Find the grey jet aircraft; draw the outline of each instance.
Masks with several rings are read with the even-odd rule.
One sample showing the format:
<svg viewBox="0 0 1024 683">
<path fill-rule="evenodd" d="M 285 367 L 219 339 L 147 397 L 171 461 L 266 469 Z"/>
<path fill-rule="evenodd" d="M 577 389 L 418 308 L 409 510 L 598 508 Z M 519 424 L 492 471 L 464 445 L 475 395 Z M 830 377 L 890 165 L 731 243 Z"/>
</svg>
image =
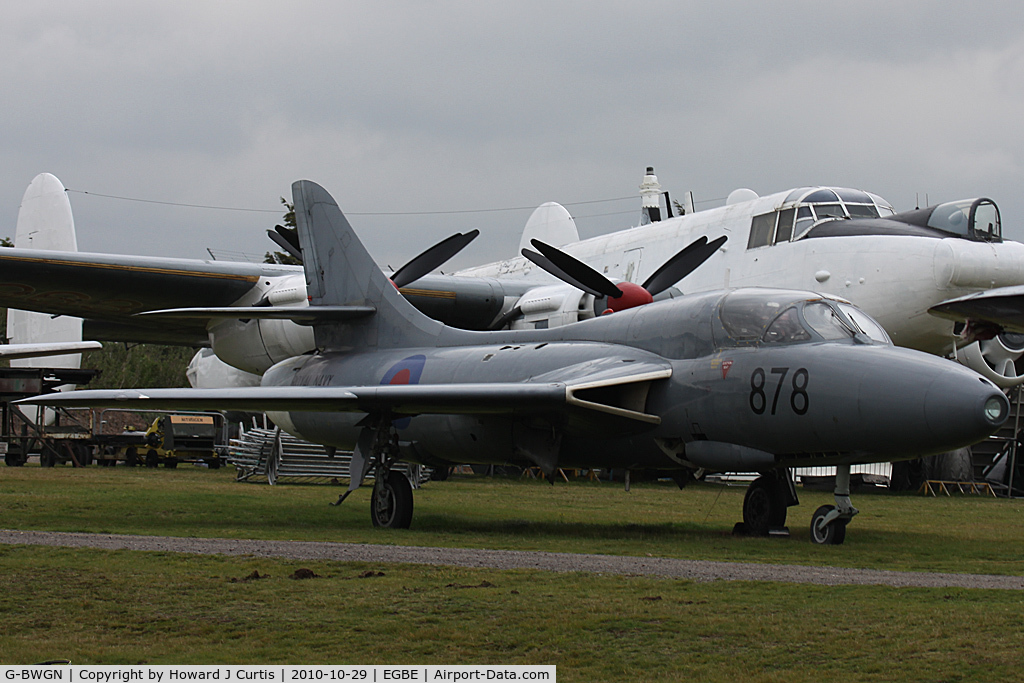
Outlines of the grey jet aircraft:
<svg viewBox="0 0 1024 683">
<path fill-rule="evenodd" d="M 989 435 L 1008 418 L 1008 400 L 992 383 L 970 370 L 924 353 L 895 347 L 866 314 L 838 299 L 806 291 L 752 288 L 702 293 L 648 304 L 551 329 L 472 331 L 453 328 L 427 317 L 406 300 L 375 264 L 332 197 L 319 184 L 299 180 L 292 188 L 310 307 L 267 306 L 246 308 L 245 317 L 276 319 L 290 315 L 313 327 L 317 350 L 279 362 L 264 374 L 261 386 L 226 389 L 93 390 L 28 398 L 25 403 L 72 406 L 266 410 L 287 433 L 334 448 L 354 450 L 350 494 L 374 468 L 371 519 L 378 526 L 409 527 L 414 500 L 409 480 L 390 468 L 400 459 L 439 467 L 451 463 L 536 465 L 550 475 L 559 467 L 642 469 L 678 474 L 694 468 L 761 473 L 748 490 L 743 507 L 743 531 L 762 535 L 786 523 L 787 508 L 798 503 L 790 467 L 836 464 L 835 505 L 820 507 L 811 518 L 811 539 L 817 543 L 843 543 L 848 523 L 857 512 L 849 500 L 850 465 L 915 458 L 971 444 Z"/>
</svg>

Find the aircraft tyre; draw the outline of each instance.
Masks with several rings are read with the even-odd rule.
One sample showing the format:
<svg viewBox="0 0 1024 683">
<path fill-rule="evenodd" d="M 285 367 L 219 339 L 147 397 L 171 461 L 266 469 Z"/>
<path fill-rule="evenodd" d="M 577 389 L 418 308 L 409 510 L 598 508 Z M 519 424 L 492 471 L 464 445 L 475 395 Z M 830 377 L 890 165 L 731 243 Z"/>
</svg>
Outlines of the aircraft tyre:
<svg viewBox="0 0 1024 683">
<path fill-rule="evenodd" d="M 830 523 L 821 527 L 818 522 L 835 509 L 835 506 L 829 505 L 823 505 L 816 510 L 812 517 L 810 529 L 812 542 L 816 544 L 833 545 L 839 545 L 843 543 L 845 539 L 847 524 L 849 520 L 837 519 Z"/>
<path fill-rule="evenodd" d="M 767 536 L 770 529 L 784 527 L 786 522 L 787 510 L 782 490 L 777 479 L 765 476 L 760 476 L 748 486 L 743 505 L 743 533 L 752 536 Z"/>
<path fill-rule="evenodd" d="M 374 527 L 397 528 L 410 528 L 413 511 L 413 494 L 411 484 L 405 475 L 396 471 L 388 471 L 386 475 L 380 476 L 376 479 L 371 499 L 371 517 Z"/>
</svg>

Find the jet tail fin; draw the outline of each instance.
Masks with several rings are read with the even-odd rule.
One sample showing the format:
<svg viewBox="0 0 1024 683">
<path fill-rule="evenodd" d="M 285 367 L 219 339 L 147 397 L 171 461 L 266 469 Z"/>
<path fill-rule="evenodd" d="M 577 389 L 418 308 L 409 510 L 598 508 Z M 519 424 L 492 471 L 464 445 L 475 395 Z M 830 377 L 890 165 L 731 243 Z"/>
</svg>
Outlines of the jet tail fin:
<svg viewBox="0 0 1024 683">
<path fill-rule="evenodd" d="M 403 297 L 370 256 L 335 201 L 325 189 L 312 181 L 302 180 L 294 183 L 292 188 L 298 235 L 305 270 L 307 291 L 311 306 L 345 306 L 372 307 L 377 312 L 359 319 L 314 323 L 314 331 L 318 348 L 334 350 L 434 345 L 444 326 L 419 312 Z"/>
</svg>

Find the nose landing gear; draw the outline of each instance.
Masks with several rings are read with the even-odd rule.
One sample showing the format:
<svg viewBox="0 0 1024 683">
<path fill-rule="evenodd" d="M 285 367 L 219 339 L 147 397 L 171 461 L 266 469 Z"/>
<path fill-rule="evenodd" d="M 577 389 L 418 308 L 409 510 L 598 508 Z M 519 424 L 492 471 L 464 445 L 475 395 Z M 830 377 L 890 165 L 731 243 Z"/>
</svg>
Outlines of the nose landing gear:
<svg viewBox="0 0 1024 683">
<path fill-rule="evenodd" d="M 850 465 L 841 465 L 837 467 L 835 493 L 836 506 L 827 505 L 819 507 L 812 517 L 810 529 L 812 542 L 817 544 L 838 545 L 844 543 L 846 532 L 846 527 L 849 522 L 860 511 L 852 506 L 850 499 Z"/>
</svg>

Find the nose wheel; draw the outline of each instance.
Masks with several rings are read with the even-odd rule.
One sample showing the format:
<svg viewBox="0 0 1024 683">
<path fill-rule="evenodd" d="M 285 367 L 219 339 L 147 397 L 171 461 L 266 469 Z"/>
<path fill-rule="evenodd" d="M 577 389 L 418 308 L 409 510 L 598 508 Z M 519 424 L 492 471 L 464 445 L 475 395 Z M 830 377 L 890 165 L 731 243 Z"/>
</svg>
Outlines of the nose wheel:
<svg viewBox="0 0 1024 683">
<path fill-rule="evenodd" d="M 837 467 L 835 495 L 836 505 L 825 505 L 818 508 L 812 516 L 810 528 L 811 539 L 813 543 L 827 545 L 841 545 L 845 540 L 847 524 L 859 511 L 852 506 L 849 495 L 850 481 L 850 465 L 842 465 Z"/>
<path fill-rule="evenodd" d="M 818 508 L 812 517 L 811 524 L 811 539 L 813 543 L 827 545 L 838 545 L 844 543 L 848 521 L 834 516 L 829 522 L 829 516 L 836 511 L 836 506 L 825 505 Z"/>
</svg>

